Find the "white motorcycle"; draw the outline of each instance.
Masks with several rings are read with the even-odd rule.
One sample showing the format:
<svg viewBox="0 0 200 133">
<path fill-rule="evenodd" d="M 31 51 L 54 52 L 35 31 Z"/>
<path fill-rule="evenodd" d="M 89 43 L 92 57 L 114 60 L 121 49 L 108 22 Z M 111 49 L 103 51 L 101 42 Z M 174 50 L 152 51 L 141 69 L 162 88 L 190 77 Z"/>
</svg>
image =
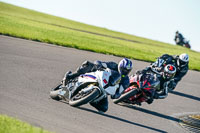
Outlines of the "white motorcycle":
<svg viewBox="0 0 200 133">
<path fill-rule="evenodd" d="M 86 73 L 74 79 L 69 81 L 66 86 L 64 86 L 61 84 L 60 84 L 56 87 L 50 90 L 50 97 L 55 100 L 63 100 L 68 101 L 71 106 L 75 107 L 92 102 L 97 102 L 99 101 L 108 95 L 113 95 L 115 94 L 118 87 L 119 87 L 119 83 L 114 86 L 109 86 L 109 79 L 111 75 L 111 70 L 107 68 L 108 69 L 102 70 L 98 70 L 95 72 Z M 70 93 L 70 92 L 72 92 L 73 90 L 73 93 Z M 70 94 L 67 93 L 65 92 L 69 92 L 69 93 Z"/>
</svg>

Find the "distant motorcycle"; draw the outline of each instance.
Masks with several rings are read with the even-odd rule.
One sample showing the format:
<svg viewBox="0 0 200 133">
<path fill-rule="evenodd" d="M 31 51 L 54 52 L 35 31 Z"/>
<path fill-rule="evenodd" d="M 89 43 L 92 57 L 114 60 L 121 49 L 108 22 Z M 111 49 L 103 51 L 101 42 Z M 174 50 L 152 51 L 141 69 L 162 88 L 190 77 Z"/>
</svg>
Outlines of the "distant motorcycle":
<svg viewBox="0 0 200 133">
<path fill-rule="evenodd" d="M 109 79 L 111 75 L 111 70 L 107 68 L 108 69 L 102 70 L 98 70 L 95 72 L 86 73 L 74 79 L 69 81 L 66 86 L 64 86 L 61 84 L 60 84 L 56 87 L 50 90 L 50 97 L 55 100 L 64 100 L 69 102 L 69 105 L 76 107 L 85 104 L 92 102 L 97 102 L 99 101 L 108 95 L 114 95 L 119 85 L 118 84 L 114 86 L 110 87 L 107 87 L 109 83 Z M 73 93 L 66 93 L 66 89 L 70 90 L 68 91 L 73 91 Z"/>
<path fill-rule="evenodd" d="M 190 44 L 188 40 L 184 39 L 182 41 L 178 38 L 177 37 L 175 41 L 177 45 L 183 46 L 190 49 L 191 48 Z"/>
<path fill-rule="evenodd" d="M 184 39 L 183 43 L 184 41 L 183 46 L 190 49 L 191 47 L 189 43 L 190 42 Z"/>
<path fill-rule="evenodd" d="M 155 76 L 151 73 L 147 74 L 141 75 L 135 75 L 130 78 L 130 87 L 126 89 L 122 95 L 117 99 L 115 99 L 112 101 L 116 104 L 119 103 L 123 103 L 134 104 L 141 105 L 142 102 L 147 102 L 154 94 L 157 88 L 158 90 L 160 82 L 160 81 L 154 77 Z"/>
</svg>

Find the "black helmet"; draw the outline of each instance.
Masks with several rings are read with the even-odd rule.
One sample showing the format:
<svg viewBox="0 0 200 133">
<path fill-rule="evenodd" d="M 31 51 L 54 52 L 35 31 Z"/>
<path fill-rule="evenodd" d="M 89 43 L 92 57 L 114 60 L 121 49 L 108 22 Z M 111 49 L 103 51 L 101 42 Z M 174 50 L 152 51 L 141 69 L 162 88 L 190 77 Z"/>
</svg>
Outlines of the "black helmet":
<svg viewBox="0 0 200 133">
<path fill-rule="evenodd" d="M 163 77 L 165 80 L 169 80 L 173 78 L 175 76 L 176 72 L 176 67 L 173 65 L 169 64 L 164 67 Z"/>
</svg>

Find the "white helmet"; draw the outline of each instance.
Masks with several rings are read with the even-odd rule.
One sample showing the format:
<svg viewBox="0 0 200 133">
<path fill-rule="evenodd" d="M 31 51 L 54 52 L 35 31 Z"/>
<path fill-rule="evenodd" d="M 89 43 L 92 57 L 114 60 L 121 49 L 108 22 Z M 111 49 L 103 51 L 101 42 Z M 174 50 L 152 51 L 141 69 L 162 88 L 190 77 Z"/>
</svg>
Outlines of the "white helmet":
<svg viewBox="0 0 200 133">
<path fill-rule="evenodd" d="M 180 55 L 179 56 L 178 65 L 180 65 L 182 67 L 188 64 L 189 60 L 189 55 L 185 53 L 184 53 Z"/>
<path fill-rule="evenodd" d="M 184 53 L 180 55 L 179 54 L 179 59 L 185 62 L 188 62 L 189 61 L 189 57 L 188 54 Z"/>
</svg>

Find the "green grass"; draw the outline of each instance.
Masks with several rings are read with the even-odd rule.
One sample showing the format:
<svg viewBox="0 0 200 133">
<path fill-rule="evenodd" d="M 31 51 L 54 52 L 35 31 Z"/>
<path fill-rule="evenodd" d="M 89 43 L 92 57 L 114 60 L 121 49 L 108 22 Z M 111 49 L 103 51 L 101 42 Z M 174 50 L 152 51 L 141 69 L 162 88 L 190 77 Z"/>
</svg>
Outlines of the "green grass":
<svg viewBox="0 0 200 133">
<path fill-rule="evenodd" d="M 136 36 L 118 32 L 112 31 L 107 29 L 85 24 L 62 18 L 45 14 L 31 10 L 23 8 L 0 2 L 0 34 L 12 36 L 38 41 L 59 45 L 69 47 L 102 53 L 115 55 L 140 60 L 152 62 L 155 61 L 155 58 L 165 53 L 171 54 L 175 54 L 188 53 L 190 57 L 189 69 L 196 70 L 200 71 L 200 53 L 190 50 L 186 48 L 165 43 Z"/>
<path fill-rule="evenodd" d="M 0 115 L 0 133 L 51 133 L 47 131 L 40 128 L 34 127 L 30 125 L 29 124 L 13 118 L 9 117 L 5 115 Z"/>
</svg>

